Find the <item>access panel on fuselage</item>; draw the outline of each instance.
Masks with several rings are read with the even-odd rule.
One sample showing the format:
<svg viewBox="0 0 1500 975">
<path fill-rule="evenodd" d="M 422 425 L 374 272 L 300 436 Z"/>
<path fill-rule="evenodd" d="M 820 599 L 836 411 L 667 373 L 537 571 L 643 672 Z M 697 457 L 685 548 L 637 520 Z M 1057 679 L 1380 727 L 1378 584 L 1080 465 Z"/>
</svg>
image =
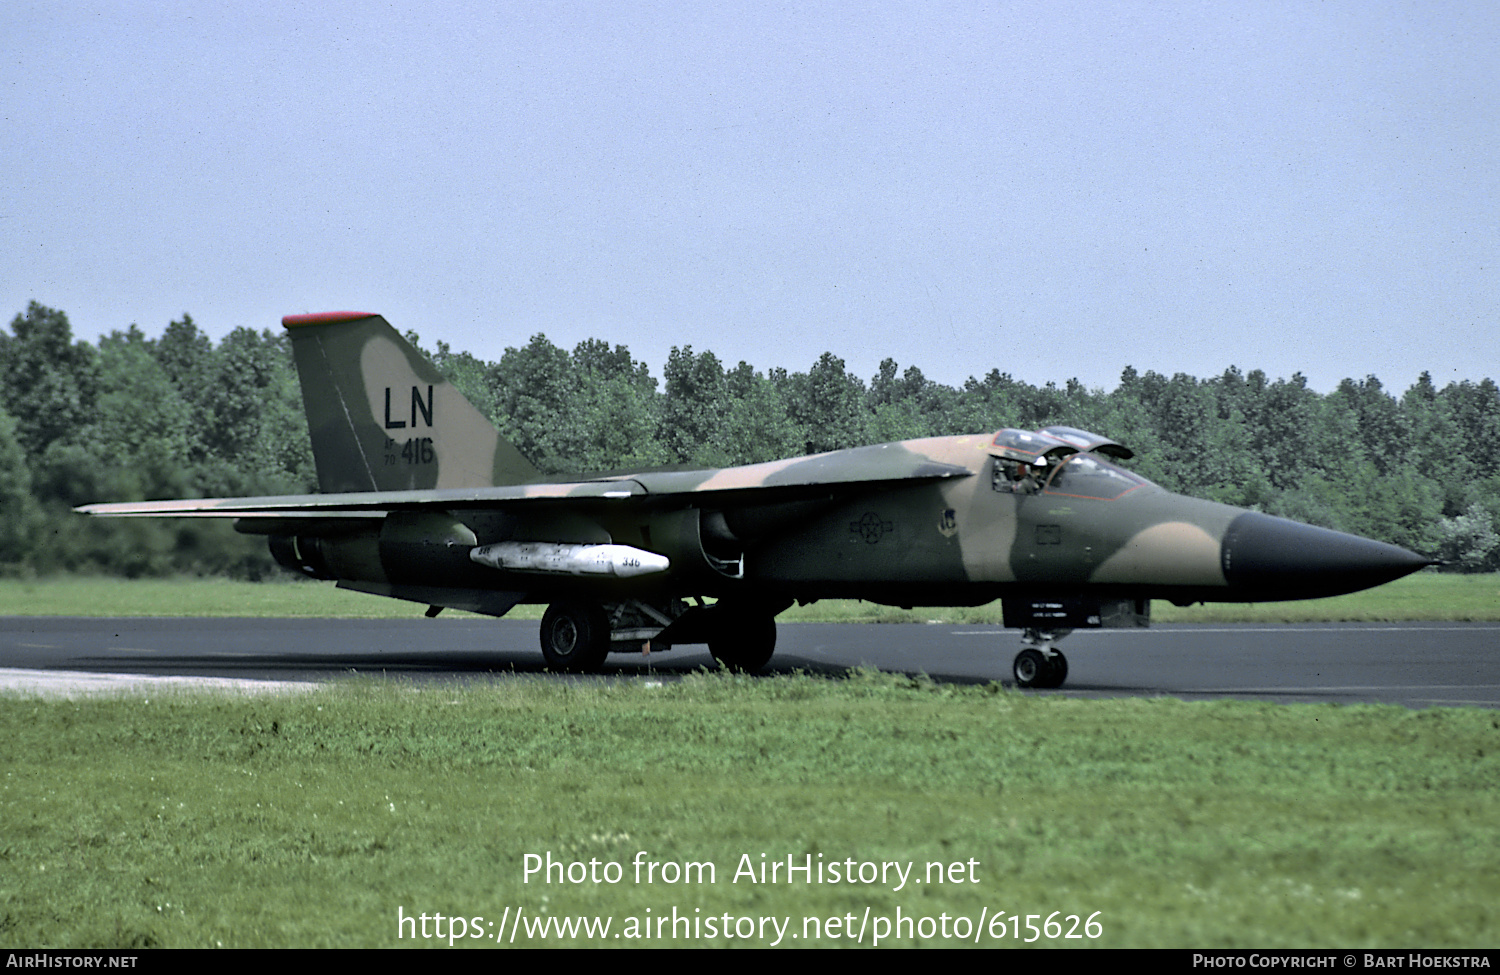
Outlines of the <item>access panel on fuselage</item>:
<svg viewBox="0 0 1500 975">
<path fill-rule="evenodd" d="M 926 485 L 898 490 L 868 494 L 837 505 L 798 528 L 781 533 L 746 554 L 746 579 L 763 582 L 820 584 L 882 583 L 891 584 L 963 582 L 966 578 L 959 535 L 960 514 L 941 485 Z"/>
</svg>

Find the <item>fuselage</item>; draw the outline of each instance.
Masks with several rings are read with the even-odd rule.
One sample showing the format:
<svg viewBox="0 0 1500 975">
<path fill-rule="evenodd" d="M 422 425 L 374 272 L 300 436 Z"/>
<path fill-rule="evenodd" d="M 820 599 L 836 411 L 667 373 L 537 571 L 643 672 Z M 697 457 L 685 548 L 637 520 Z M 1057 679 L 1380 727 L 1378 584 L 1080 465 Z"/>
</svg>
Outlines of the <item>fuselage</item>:
<svg viewBox="0 0 1500 975">
<path fill-rule="evenodd" d="M 783 533 L 747 553 L 746 577 L 755 584 L 908 605 L 969 605 L 1005 596 L 1092 592 L 1108 598 L 1161 598 L 1183 603 L 1202 601 L 1246 602 L 1321 597 L 1369 588 L 1423 567 L 1429 560 L 1398 547 L 1223 504 L 1172 493 L 1097 454 L 1080 452 L 1058 459 L 1041 477 L 1022 483 L 1008 477 L 988 437 L 930 438 L 891 446 L 974 471 L 971 477 L 850 497 L 791 532 Z"/>
</svg>

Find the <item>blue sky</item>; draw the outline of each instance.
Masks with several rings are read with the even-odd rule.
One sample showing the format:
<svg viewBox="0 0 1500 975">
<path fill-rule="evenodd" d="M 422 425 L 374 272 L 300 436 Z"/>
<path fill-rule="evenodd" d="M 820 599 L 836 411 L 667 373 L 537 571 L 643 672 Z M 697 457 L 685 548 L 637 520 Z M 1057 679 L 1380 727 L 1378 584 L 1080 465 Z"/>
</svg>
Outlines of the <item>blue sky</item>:
<svg viewBox="0 0 1500 975">
<path fill-rule="evenodd" d="M 276 327 L 282 314 L 357 308 L 491 360 L 540 331 L 565 348 L 591 336 L 627 346 L 658 375 L 672 345 L 713 350 L 723 361 L 805 370 L 827 349 L 867 380 L 886 356 L 951 385 L 998 368 L 1027 381 L 1113 386 L 1124 366 L 1210 377 L 1233 365 L 1284 377 L 1300 371 L 1320 390 L 1373 373 L 1399 391 L 1427 369 L 1437 382 L 1500 376 L 1500 6 L 1471 2 L 898 3 L 29 3 L 0 8 L 0 176 L 0 312 L 7 321 L 32 299 L 65 310 L 84 339 L 136 323 L 152 335 L 186 311 L 215 337 L 237 326 Z"/>
</svg>

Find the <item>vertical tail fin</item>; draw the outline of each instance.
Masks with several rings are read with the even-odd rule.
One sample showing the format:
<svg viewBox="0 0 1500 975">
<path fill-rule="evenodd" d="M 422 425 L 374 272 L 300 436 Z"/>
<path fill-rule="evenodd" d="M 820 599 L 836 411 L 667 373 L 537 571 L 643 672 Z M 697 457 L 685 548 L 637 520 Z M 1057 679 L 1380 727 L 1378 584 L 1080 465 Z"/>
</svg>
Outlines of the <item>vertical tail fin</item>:
<svg viewBox="0 0 1500 975">
<path fill-rule="evenodd" d="M 352 311 L 284 317 L 283 324 L 290 332 L 310 430 L 320 489 L 325 493 L 483 487 L 527 482 L 539 478 L 538 472 L 450 382 L 380 316 Z"/>
</svg>

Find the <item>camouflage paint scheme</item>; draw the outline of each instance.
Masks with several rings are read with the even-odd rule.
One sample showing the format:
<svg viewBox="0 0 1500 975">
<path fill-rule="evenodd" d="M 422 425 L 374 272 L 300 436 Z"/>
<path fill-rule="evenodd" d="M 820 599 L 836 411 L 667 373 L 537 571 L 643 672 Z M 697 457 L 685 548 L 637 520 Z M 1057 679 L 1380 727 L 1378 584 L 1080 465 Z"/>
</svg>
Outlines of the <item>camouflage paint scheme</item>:
<svg viewBox="0 0 1500 975">
<path fill-rule="evenodd" d="M 78 510 L 97 516 L 231 517 L 242 532 L 267 535 L 277 560 L 312 577 L 334 579 L 343 587 L 445 607 L 502 615 L 519 601 L 551 603 L 541 639 L 549 662 L 562 669 L 594 669 L 608 651 L 706 641 L 719 659 L 740 669 L 759 670 L 774 649 L 774 616 L 793 602 L 844 596 L 895 605 L 975 605 L 1003 598 L 1007 626 L 1023 627 L 1033 648 L 1017 656 L 1016 679 L 1025 686 L 1058 686 L 1067 672 L 1054 640 L 1076 626 L 1145 625 L 1151 598 L 1194 601 L 1263 601 L 1333 595 L 1378 585 L 1429 564 L 1429 560 L 1393 546 L 1168 492 L 1116 464 L 1132 452 L 1107 438 L 1069 428 L 910 440 L 728 469 L 636 472 L 547 480 L 382 317 L 359 313 L 288 316 L 322 494 L 92 505 Z M 469 558 L 471 550 L 498 542 L 613 543 L 668 557 L 670 569 L 628 579 L 499 570 Z"/>
</svg>

